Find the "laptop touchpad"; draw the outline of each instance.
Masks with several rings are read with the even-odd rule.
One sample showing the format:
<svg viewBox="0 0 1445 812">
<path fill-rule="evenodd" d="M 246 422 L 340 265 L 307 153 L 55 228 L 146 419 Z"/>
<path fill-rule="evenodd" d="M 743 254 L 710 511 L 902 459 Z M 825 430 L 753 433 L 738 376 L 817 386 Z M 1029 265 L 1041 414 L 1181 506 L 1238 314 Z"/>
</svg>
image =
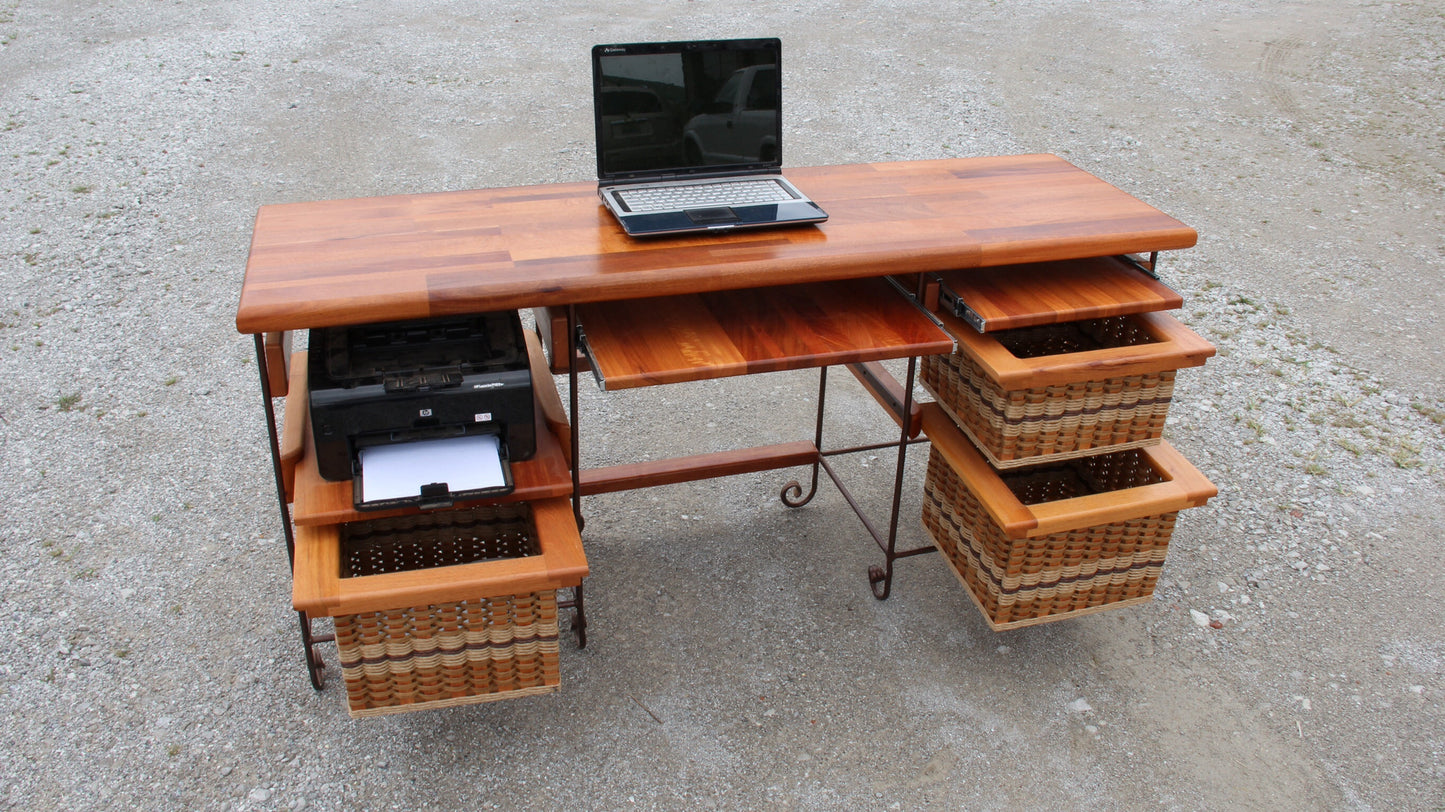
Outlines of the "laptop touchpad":
<svg viewBox="0 0 1445 812">
<path fill-rule="evenodd" d="M 736 222 L 740 219 L 730 207 L 713 207 L 715 208 L 692 209 L 685 212 L 694 223 L 701 225 L 706 225 Z"/>
</svg>

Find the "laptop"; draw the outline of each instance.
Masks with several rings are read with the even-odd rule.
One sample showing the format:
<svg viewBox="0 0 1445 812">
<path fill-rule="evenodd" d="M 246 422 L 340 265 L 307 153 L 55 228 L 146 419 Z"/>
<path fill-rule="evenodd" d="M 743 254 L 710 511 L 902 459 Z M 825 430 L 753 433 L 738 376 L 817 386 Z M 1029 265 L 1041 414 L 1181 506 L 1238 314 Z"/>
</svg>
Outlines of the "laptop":
<svg viewBox="0 0 1445 812">
<path fill-rule="evenodd" d="M 599 45 L 592 49 L 595 121 L 600 198 L 630 236 L 647 236 L 823 222 L 828 215 L 781 175 L 780 40 L 764 39 Z"/>
</svg>

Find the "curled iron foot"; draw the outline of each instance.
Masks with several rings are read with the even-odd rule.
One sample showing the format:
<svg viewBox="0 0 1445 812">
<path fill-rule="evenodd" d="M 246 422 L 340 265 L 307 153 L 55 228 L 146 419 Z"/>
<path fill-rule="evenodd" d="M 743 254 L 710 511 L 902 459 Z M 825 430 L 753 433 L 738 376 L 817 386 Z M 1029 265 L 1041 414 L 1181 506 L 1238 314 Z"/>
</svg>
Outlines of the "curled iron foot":
<svg viewBox="0 0 1445 812">
<path fill-rule="evenodd" d="M 303 653 L 306 662 L 309 679 L 314 689 L 320 692 L 324 687 L 324 662 L 321 656 L 316 650 L 317 644 L 324 642 L 332 642 L 336 639 L 334 634 L 317 635 L 313 633 L 313 629 L 310 618 L 306 613 L 298 611 L 297 615 L 303 644 Z"/>
<path fill-rule="evenodd" d="M 324 675 L 325 666 L 320 656 L 313 651 L 308 647 L 307 656 L 309 677 L 314 689 L 320 691 L 324 689 L 325 680 Z"/>
<path fill-rule="evenodd" d="M 870 566 L 868 571 L 870 587 L 875 598 L 881 601 L 887 599 L 891 590 L 891 573 L 885 571 L 883 567 Z"/>
<path fill-rule="evenodd" d="M 805 494 L 799 482 L 795 480 L 785 485 L 780 494 L 780 499 L 785 505 L 795 508 L 805 505 L 816 495 L 816 486 Z"/>
<path fill-rule="evenodd" d="M 574 588 L 572 604 L 574 611 L 571 628 L 576 637 L 579 650 L 587 648 L 587 623 L 585 611 L 583 587 L 580 583 Z"/>
</svg>

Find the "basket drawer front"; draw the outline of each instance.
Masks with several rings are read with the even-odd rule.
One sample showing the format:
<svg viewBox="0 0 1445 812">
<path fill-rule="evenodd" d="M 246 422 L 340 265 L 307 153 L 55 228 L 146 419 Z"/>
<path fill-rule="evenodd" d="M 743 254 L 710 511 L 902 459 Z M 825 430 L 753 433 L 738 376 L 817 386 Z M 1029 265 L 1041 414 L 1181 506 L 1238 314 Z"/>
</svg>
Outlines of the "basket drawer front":
<svg viewBox="0 0 1445 812">
<path fill-rule="evenodd" d="M 1078 382 L 1031 389 L 1006 390 L 965 354 L 930 356 L 923 360 L 921 380 L 930 393 L 998 468 L 1157 443 L 1162 434 L 1175 382 L 1175 371 Z"/>
<path fill-rule="evenodd" d="M 515 595 L 486 597 L 454 603 L 338 616 L 335 620 L 338 649 L 350 715 L 357 717 L 474 703 L 555 691 L 559 686 L 559 631 L 555 590 Z"/>
</svg>

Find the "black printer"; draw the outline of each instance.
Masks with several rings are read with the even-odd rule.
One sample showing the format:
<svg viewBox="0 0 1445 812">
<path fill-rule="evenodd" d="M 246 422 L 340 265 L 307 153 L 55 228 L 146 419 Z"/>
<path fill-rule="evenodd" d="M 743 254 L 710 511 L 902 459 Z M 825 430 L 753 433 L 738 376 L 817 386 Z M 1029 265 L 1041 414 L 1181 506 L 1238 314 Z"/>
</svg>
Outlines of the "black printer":
<svg viewBox="0 0 1445 812">
<path fill-rule="evenodd" d="M 310 330 L 308 360 L 310 418 L 320 476 L 331 481 L 357 480 L 354 500 L 359 508 L 393 507 L 402 503 L 441 508 L 456 500 L 511 492 L 510 461 L 532 458 L 536 445 L 531 369 L 518 312 L 505 312 Z M 423 483 L 419 493 L 376 500 L 362 497 L 363 460 L 368 448 L 494 434 L 505 482 L 479 490 L 456 490 L 444 482 Z"/>
</svg>

